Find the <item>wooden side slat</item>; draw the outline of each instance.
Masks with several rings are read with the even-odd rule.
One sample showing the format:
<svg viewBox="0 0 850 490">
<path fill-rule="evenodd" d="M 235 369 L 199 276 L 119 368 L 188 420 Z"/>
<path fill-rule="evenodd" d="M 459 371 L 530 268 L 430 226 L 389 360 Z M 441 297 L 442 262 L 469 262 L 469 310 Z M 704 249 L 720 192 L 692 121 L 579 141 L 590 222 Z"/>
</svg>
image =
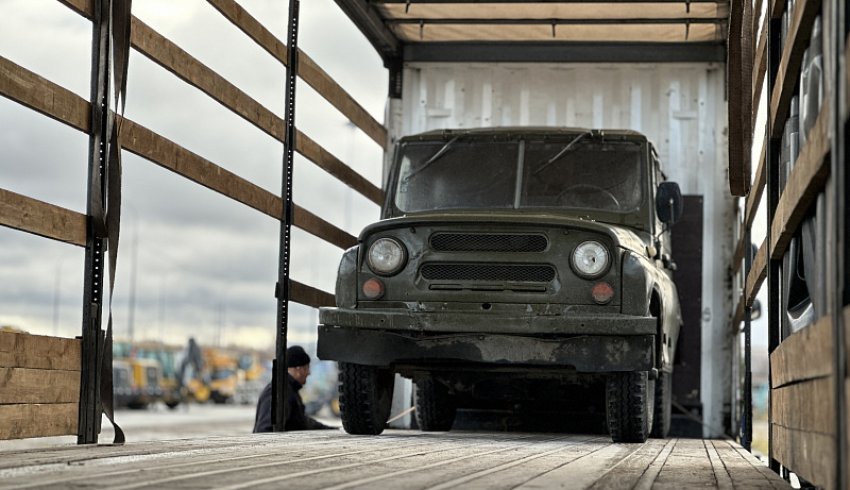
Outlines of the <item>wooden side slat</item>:
<svg viewBox="0 0 850 490">
<path fill-rule="evenodd" d="M 302 51 L 298 51 L 298 75 L 359 128 L 384 149 L 388 143 L 387 129 L 376 120 L 350 95 L 314 61 Z M 278 39 L 256 19 L 234 0 L 208 0 L 208 2 L 233 24 L 285 66 L 287 61 L 287 46 Z"/>
<path fill-rule="evenodd" d="M 384 194 L 381 189 L 356 172 L 303 133 L 296 130 L 296 150 L 315 164 L 347 185 L 377 205 L 383 205 Z"/>
<path fill-rule="evenodd" d="M 770 0 L 769 7 L 769 13 L 773 19 L 779 19 L 785 11 L 786 4 L 786 0 Z"/>
<path fill-rule="evenodd" d="M 847 363 L 848 382 L 850 379 L 850 306 L 845 306 L 843 313 L 844 332 L 845 346 L 845 356 Z M 850 403 L 846 406 L 850 409 Z M 848 424 L 848 430 L 850 430 L 850 424 Z M 849 397 L 850 395 L 850 391 L 847 391 Z M 850 443 L 850 438 L 848 438 L 848 443 Z"/>
<path fill-rule="evenodd" d="M 78 424 L 78 403 L 62 403 L 60 404 L 28 404 L 0 405 L 0 440 L 69 435 L 76 435 Z"/>
<path fill-rule="evenodd" d="M 824 104 L 810 133 L 806 145 L 802 148 L 795 165 L 791 172 L 774 214 L 773 222 L 771 224 L 771 238 L 770 257 L 776 261 L 782 258 L 794 234 L 812 203 L 823 188 L 830 171 L 830 162 L 826 157 L 829 151 L 829 135 L 830 113 L 829 104 Z M 823 100 L 830 100 L 828 92 Z"/>
<path fill-rule="evenodd" d="M 75 371 L 81 371 L 81 340 L 27 334 L 23 333 L 0 332 L 0 367 L 9 368 L 48 369 Z"/>
<path fill-rule="evenodd" d="M 755 50 L 755 57 L 753 67 L 754 67 L 752 84 L 753 88 L 752 111 L 751 117 L 752 119 L 752 127 L 755 128 L 755 123 L 760 103 L 761 96 L 764 84 L 767 67 L 767 46 L 768 28 L 769 22 L 763 22 L 761 31 L 760 31 L 758 44 Z"/>
<path fill-rule="evenodd" d="M 57 0 L 61 3 L 65 5 L 71 9 L 75 12 L 89 19 L 91 19 L 93 16 L 94 9 L 92 0 Z"/>
<path fill-rule="evenodd" d="M 744 221 L 744 226 L 749 229 L 752 225 L 766 185 L 766 174 L 765 170 L 767 145 L 763 145 L 757 168 L 753 185 L 746 199 Z"/>
<path fill-rule="evenodd" d="M 291 300 L 301 304 L 314 307 L 331 306 L 335 306 L 335 296 L 317 288 L 294 281 L 290 281 L 290 286 Z"/>
<path fill-rule="evenodd" d="M 0 94 L 10 99 L 88 134 L 90 126 L 90 108 L 87 101 L 70 91 L 43 78 L 5 58 L 0 55 Z"/>
<path fill-rule="evenodd" d="M 132 43 L 137 50 L 187 83 L 197 88 L 236 114 L 277 140 L 285 142 L 285 121 L 227 80 L 138 19 L 133 16 L 132 23 Z M 383 194 L 381 190 L 301 132 L 297 130 L 296 145 L 295 149 L 318 166 L 353 189 L 379 205 L 382 204 Z"/>
<path fill-rule="evenodd" d="M 81 371 L 14 368 L 0 368 L 0 405 L 9 404 L 79 403 Z"/>
<path fill-rule="evenodd" d="M 773 138 L 780 138 L 784 130 L 784 125 L 779 123 L 788 116 L 791 99 L 799 76 L 803 53 L 809 41 L 816 16 L 820 10 L 822 0 L 800 0 L 796 5 L 792 22 L 784 45 L 775 83 L 771 94 L 769 111 L 772 135 Z M 830 100 L 826 96 L 823 100 Z"/>
<path fill-rule="evenodd" d="M 739 324 L 744 320 L 745 308 L 745 301 L 742 294 L 737 303 L 734 311 L 733 318 L 731 326 L 732 328 L 732 332 L 737 332 Z"/>
<path fill-rule="evenodd" d="M 44 202 L 0 188 L 0 225 L 16 229 L 59 241 L 83 247 L 86 245 L 86 216 L 68 209 Z"/>
<path fill-rule="evenodd" d="M 832 321 L 830 316 L 824 316 L 812 325 L 796 332 L 783 341 L 770 355 L 771 375 L 771 388 L 778 388 L 792 383 L 829 376 L 833 371 Z"/>
<path fill-rule="evenodd" d="M 121 145 L 125 149 L 193 181 L 277 219 L 282 219 L 283 202 L 281 198 L 217 165 L 142 126 L 125 118 L 122 123 Z M 294 204 L 292 224 L 330 243 L 346 249 L 356 244 L 357 239 L 343 230 Z"/>
<path fill-rule="evenodd" d="M 795 383 L 771 390 L 771 419 L 772 423 L 788 428 L 831 435 L 835 433 L 836 416 L 835 411 L 835 388 L 832 376 Z"/>
<path fill-rule="evenodd" d="M 746 281 L 746 287 L 744 299 L 747 307 L 752 305 L 767 274 L 767 245 L 765 240 L 762 244 L 755 256 Z"/>
<path fill-rule="evenodd" d="M 732 270 L 733 274 L 737 274 L 741 268 L 746 248 L 749 244 L 744 239 L 744 230 L 751 228 L 766 184 L 765 166 L 766 158 L 766 145 L 763 145 L 761 155 L 753 184 L 745 200 L 744 217 L 739 235 L 741 238 L 738 243 L 733 257 Z"/>
<path fill-rule="evenodd" d="M 802 431 L 771 424 L 771 441 L 772 457 L 778 461 L 785 467 L 816 486 L 828 488 L 835 480 L 835 459 L 834 455 L 835 443 L 834 436 L 811 432 Z"/>
<path fill-rule="evenodd" d="M 135 17 L 131 19 L 131 45 L 150 59 L 181 79 L 202 91 L 244 119 L 278 140 L 284 141 L 285 125 L 284 120 L 198 60 Z"/>
</svg>

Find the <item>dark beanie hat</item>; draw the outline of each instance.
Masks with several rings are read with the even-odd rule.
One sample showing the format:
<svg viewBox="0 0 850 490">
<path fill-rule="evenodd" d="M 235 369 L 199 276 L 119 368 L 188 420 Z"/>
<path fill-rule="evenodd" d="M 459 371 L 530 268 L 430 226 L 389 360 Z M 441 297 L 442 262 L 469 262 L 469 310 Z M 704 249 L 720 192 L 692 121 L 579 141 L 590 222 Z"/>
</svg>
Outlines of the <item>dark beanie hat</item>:
<svg viewBox="0 0 850 490">
<path fill-rule="evenodd" d="M 298 367 L 310 364 L 310 357 L 301 346 L 293 345 L 287 349 L 287 367 Z"/>
</svg>

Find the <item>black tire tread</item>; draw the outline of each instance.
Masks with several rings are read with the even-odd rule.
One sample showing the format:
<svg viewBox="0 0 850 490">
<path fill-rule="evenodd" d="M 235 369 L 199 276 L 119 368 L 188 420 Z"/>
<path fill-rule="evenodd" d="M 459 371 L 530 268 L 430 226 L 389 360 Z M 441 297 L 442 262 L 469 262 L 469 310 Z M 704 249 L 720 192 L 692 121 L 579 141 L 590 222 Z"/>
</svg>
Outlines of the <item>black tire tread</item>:
<svg viewBox="0 0 850 490">
<path fill-rule="evenodd" d="M 445 386 L 432 378 L 427 377 L 416 380 L 415 401 L 415 413 L 417 422 L 421 431 L 449 431 L 454 423 L 457 408 L 455 401 Z"/>
<path fill-rule="evenodd" d="M 383 432 L 388 420 L 392 396 L 392 372 L 383 372 L 376 367 L 340 362 L 339 367 L 339 392 L 340 414 L 344 429 L 348 434 L 367 435 L 377 435 Z M 385 394 L 388 389 L 389 395 Z"/>
<path fill-rule="evenodd" d="M 672 396 L 672 373 L 659 372 L 659 376 L 655 383 L 655 397 L 654 401 L 655 405 L 653 417 L 653 425 L 650 437 L 655 438 L 666 438 L 669 432 L 671 424 Z"/>
<path fill-rule="evenodd" d="M 606 405 L 609 431 L 614 442 L 645 442 L 649 435 L 652 423 L 652 416 L 650 403 L 654 403 L 654 397 L 650 401 L 648 392 L 654 383 L 649 382 L 647 372 L 625 372 L 623 373 L 612 373 L 608 378 L 606 390 Z"/>
</svg>

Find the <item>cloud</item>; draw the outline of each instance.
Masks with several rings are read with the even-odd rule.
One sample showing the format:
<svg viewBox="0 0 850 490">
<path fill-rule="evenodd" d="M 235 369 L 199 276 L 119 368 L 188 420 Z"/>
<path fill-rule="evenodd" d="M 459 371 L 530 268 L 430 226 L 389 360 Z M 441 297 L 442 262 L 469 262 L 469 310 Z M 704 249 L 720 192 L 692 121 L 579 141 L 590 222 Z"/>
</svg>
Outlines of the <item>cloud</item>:
<svg viewBox="0 0 850 490">
<path fill-rule="evenodd" d="M 124 152 L 122 235 L 113 308 L 116 337 L 129 336 L 131 324 L 135 338 L 160 338 L 180 345 L 191 335 L 204 342 L 236 343 L 258 347 L 273 347 L 276 332 L 274 286 L 277 281 L 279 222 L 134 155 Z M 126 116 L 275 194 L 281 194 L 283 145 L 135 51 L 131 56 Z M 83 249 L 0 227 L 0 324 L 14 324 L 31 332 L 70 337 L 79 335 L 82 319 Z M 0 100 L 0 187 L 82 212 L 86 206 L 87 138 L 77 131 L 5 99 Z M 134 14 L 281 116 L 285 97 L 283 67 L 204 1 L 149 0 L 133 3 Z M 88 99 L 91 24 L 56 1 L 8 0 L 0 8 L 0 54 Z M 381 121 L 386 93 L 386 74 L 377 55 L 331 0 L 302 1 L 301 46 Z M 382 150 L 301 80 L 298 86 L 297 123 L 300 129 L 380 186 Z M 298 204 L 354 234 L 378 217 L 378 207 L 299 156 L 296 161 L 294 196 Z M 292 279 L 332 292 L 341 250 L 294 228 L 291 261 Z M 285 38 L 287 3 L 268 0 L 245 0 L 243 6 L 280 37 Z M 308 344 L 314 339 L 317 314 L 313 308 L 290 304 L 291 339 Z"/>
</svg>

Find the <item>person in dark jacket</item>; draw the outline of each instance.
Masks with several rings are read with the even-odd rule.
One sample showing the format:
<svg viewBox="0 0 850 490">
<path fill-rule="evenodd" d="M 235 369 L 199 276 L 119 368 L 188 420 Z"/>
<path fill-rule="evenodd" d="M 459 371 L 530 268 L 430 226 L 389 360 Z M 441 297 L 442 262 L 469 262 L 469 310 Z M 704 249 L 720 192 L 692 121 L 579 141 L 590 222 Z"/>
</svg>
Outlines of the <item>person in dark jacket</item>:
<svg viewBox="0 0 850 490">
<path fill-rule="evenodd" d="M 335 429 L 335 427 L 328 426 L 306 415 L 304 405 L 299 392 L 310 374 L 310 357 L 302 347 L 295 345 L 287 348 L 287 367 L 289 388 L 288 399 L 288 417 L 284 425 L 284 431 L 327 429 Z M 264 389 L 259 397 L 253 433 L 272 432 L 272 386 L 270 382 Z"/>
</svg>

